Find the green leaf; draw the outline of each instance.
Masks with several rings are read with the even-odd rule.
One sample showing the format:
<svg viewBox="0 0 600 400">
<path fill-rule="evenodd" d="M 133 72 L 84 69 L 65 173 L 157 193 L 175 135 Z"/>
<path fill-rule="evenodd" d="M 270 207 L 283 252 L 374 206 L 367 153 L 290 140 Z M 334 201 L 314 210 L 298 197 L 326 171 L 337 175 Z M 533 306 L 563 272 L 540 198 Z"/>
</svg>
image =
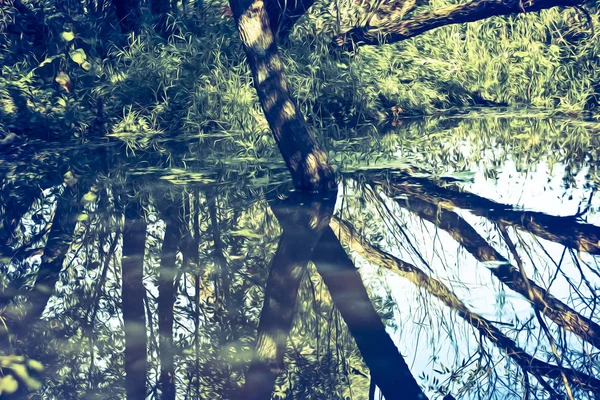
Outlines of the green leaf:
<svg viewBox="0 0 600 400">
<path fill-rule="evenodd" d="M 36 360 L 29 360 L 28 363 L 29 367 L 34 370 L 38 371 L 42 371 L 44 368 L 42 363 Z"/>
<path fill-rule="evenodd" d="M 69 31 L 65 31 L 61 33 L 61 37 L 65 42 L 69 42 L 73 40 L 75 36 L 73 32 Z"/>
<path fill-rule="evenodd" d="M 18 387 L 18 381 L 11 375 L 7 375 L 1 378 L 0 379 L 0 395 L 5 394 L 11 394 L 17 391 Z"/>
<path fill-rule="evenodd" d="M 88 192 L 83 196 L 83 200 L 87 202 L 91 202 L 95 200 L 97 197 L 97 195 L 96 194 L 92 192 Z"/>
<path fill-rule="evenodd" d="M 62 56 L 60 55 L 56 55 L 47 58 L 40 63 L 37 68 L 39 68 L 50 63 L 54 60 Z"/>
<path fill-rule="evenodd" d="M 87 57 L 86 53 L 81 49 L 77 49 L 70 52 L 70 58 L 75 62 L 80 65 L 84 63 L 86 61 Z"/>
</svg>

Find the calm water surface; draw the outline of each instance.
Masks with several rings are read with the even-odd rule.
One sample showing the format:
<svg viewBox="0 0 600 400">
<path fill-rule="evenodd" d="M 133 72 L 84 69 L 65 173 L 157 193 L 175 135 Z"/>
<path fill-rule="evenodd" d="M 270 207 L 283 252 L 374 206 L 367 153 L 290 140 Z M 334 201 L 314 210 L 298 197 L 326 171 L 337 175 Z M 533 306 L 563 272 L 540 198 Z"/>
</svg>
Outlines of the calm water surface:
<svg viewBox="0 0 600 400">
<path fill-rule="evenodd" d="M 394 131 L 353 135 L 351 139 L 327 141 L 340 176 L 338 192 L 322 197 L 293 193 L 283 161 L 228 151 L 203 151 L 209 138 L 157 141 L 141 145 L 121 136 L 101 143 L 50 146 L 33 142 L 0 154 L 0 398 L 15 399 L 441 399 L 448 394 L 457 399 L 591 399 L 600 397 L 600 304 L 600 197 L 598 193 L 598 125 L 546 116 L 488 114 L 400 122 Z"/>
</svg>

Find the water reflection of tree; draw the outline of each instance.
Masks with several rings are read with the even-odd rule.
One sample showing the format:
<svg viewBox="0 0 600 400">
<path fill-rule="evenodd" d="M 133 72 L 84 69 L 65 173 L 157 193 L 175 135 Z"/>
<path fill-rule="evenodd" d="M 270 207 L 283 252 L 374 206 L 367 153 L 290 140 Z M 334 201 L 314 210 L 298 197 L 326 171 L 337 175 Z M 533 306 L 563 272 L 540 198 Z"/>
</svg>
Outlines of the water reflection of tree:
<svg viewBox="0 0 600 400">
<path fill-rule="evenodd" d="M 359 236 L 356 231 L 349 223 L 334 218 L 331 225 L 341 241 L 370 262 L 383 268 L 389 269 L 410 281 L 440 300 L 447 306 L 454 310 L 468 323 L 480 332 L 482 336 L 500 348 L 522 368 L 523 372 L 532 374 L 554 398 L 559 398 L 553 388 L 545 381 L 544 377 L 556 379 L 562 379 L 562 372 L 572 381 L 579 386 L 587 390 L 596 391 L 600 389 L 600 381 L 594 377 L 568 369 L 562 369 L 555 365 L 551 365 L 528 354 L 489 321 L 468 310 L 465 304 L 453 293 L 451 289 L 438 280 L 428 277 L 423 271 L 411 264 L 403 261 L 371 245 Z"/>
<path fill-rule="evenodd" d="M 573 332 L 596 347 L 600 349 L 600 326 L 588 318 L 581 315 L 549 293 L 526 276 L 490 245 L 462 218 L 458 214 L 438 206 L 441 200 L 428 202 L 414 196 L 407 200 L 398 200 L 399 205 L 446 231 L 466 249 L 475 259 L 489 266 L 490 271 L 502 282 L 508 287 L 533 302 L 541 312 L 554 322 L 566 329 Z M 395 187 L 391 186 L 387 192 L 392 197 L 397 197 L 405 193 L 400 190 L 394 191 Z"/>
<path fill-rule="evenodd" d="M 352 230 L 347 223 L 333 220 L 332 224 L 342 241 L 364 257 L 366 261 L 387 268 L 391 268 L 457 311 L 459 315 L 479 331 L 482 335 L 502 349 L 525 371 L 541 379 L 541 384 L 552 397 L 566 388 L 560 389 L 560 382 L 567 381 L 567 392 L 573 387 L 590 391 L 594 393 L 598 391 L 594 368 L 590 363 L 575 363 L 579 368 L 590 369 L 589 374 L 572 370 L 566 371 L 563 364 L 572 366 L 575 359 L 588 357 L 587 350 L 578 351 L 565 341 L 560 345 L 553 339 L 540 316 L 538 327 L 548 338 L 551 344 L 560 346 L 560 355 L 554 350 L 549 355 L 550 360 L 558 359 L 559 365 L 552 365 L 543 360 L 535 359 L 520 348 L 518 344 L 490 322 L 468 311 L 466 307 L 452 291 L 440 281 L 430 278 L 414 266 L 378 249 L 367 242 L 353 238 Z M 421 263 L 430 268 L 429 262 L 419 252 L 406 234 L 406 229 L 411 229 L 397 213 L 401 208 L 394 207 L 392 202 L 382 198 L 378 191 L 382 190 L 390 197 L 396 198 L 396 203 L 436 226 L 448 231 L 455 240 L 478 260 L 485 262 L 491 260 L 498 261 L 505 266 L 510 263 L 492 248 L 475 230 L 456 214 L 446 210 L 447 204 L 440 204 L 440 200 L 430 206 L 423 198 L 430 200 L 436 197 L 422 185 L 406 184 L 408 195 L 402 192 L 405 186 L 400 187 L 379 178 L 375 175 L 378 185 L 376 191 L 360 189 L 356 190 L 360 199 L 354 207 L 358 206 L 364 213 L 365 205 L 376 210 L 358 218 L 358 222 L 369 229 L 380 240 L 388 241 L 392 232 L 385 233 L 369 219 L 376 215 L 391 222 L 392 227 L 387 223 L 381 224 L 389 230 L 398 232 L 394 243 L 399 243 Z M 557 308 L 552 310 L 548 304 L 549 293 L 529 281 L 519 292 L 527 299 L 536 303 L 535 297 L 531 296 L 533 284 L 543 292 L 543 303 L 538 304 L 539 310 L 550 318 L 554 317 L 562 327 L 580 334 L 584 340 L 594 343 L 594 339 L 587 327 L 588 323 L 595 324 L 590 319 L 583 316 L 556 299 L 551 299 Z M 527 279 L 522 268 L 509 267 L 515 272 L 509 276 L 492 272 L 505 284 L 510 287 Z M 541 375 L 554 378 L 546 383 Z M 523 329 L 531 329 L 525 326 L 514 329 L 517 333 Z M 531 391 L 527 382 L 525 393 Z M 410 196 L 418 191 L 421 196 Z M 443 249 L 441 242 L 438 251 Z M 444 260 L 440 254 L 440 260 Z"/>
<path fill-rule="evenodd" d="M 409 367 L 386 331 L 385 327 L 373 306 L 361 279 L 360 275 L 330 227 L 323 234 L 313 256 L 313 261 L 329 290 L 335 305 L 339 310 L 369 369 L 372 381 L 381 391 L 387 400 L 398 399 L 426 399 L 425 395 L 412 375 Z M 331 223 L 335 230 L 335 221 Z"/>
<path fill-rule="evenodd" d="M 472 383 L 482 375 L 476 375 L 461 388 L 448 381 L 431 388 L 418 384 L 384 327 L 391 319 L 389 302 L 382 306 L 377 289 L 363 283 L 350 258 L 328 228 L 320 239 L 315 232 L 323 230 L 330 205 L 268 205 L 265 193 L 274 189 L 243 189 L 247 182 L 241 179 L 236 188 L 194 183 L 184 187 L 168 183 L 157 185 L 156 177 L 124 175 L 128 166 L 117 166 L 108 172 L 65 184 L 56 198 L 49 196 L 45 207 L 51 217 L 39 220 L 38 229 L 44 251 L 39 269 L 34 262 L 14 262 L 13 287 L 3 293 L 3 314 L 16 337 L 2 337 L 12 348 L 46 364 L 47 386 L 37 396 L 41 398 L 143 398 L 146 394 L 153 398 L 235 398 L 245 389 L 255 395 L 311 398 L 366 397 L 369 393 L 369 378 L 389 400 L 422 391 L 489 394 L 494 388 L 494 345 L 517 364 L 522 372 L 508 371 L 497 379 L 497 385 L 522 378 L 522 392 L 535 394 L 544 391 L 558 397 L 564 392 L 563 375 L 579 396 L 580 389 L 598 390 L 596 371 L 584 357 L 593 356 L 564 343 L 558 344 L 563 363 L 559 367 L 550 352 L 535 354 L 522 341 L 518 330 L 541 329 L 532 321 L 510 329 L 473 312 L 449 284 L 378 248 L 376 237 L 386 237 L 387 226 L 374 227 L 370 209 L 387 202 L 384 213 L 394 213 L 405 206 L 426 221 L 454 233 L 459 243 L 482 261 L 496 260 L 507 264 L 508 259 L 493 249 L 491 242 L 438 200 L 443 188 L 431 195 L 420 186 L 389 186 L 380 175 L 374 181 L 383 190 L 378 198 L 358 192 L 359 201 L 351 193 L 342 200 L 356 210 L 349 219 L 359 230 L 376 233 L 368 241 L 354 242 L 356 236 L 340 235 L 341 243 L 373 264 L 392 268 L 456 313 L 482 337 L 478 355 L 490 361 L 490 390 Z M 569 302 L 550 298 L 538 284 L 540 311 L 576 334 L 578 324 L 595 323 Z M 507 275 L 499 276 L 529 299 L 529 287 L 517 261 Z M 384 195 L 387 190 L 390 195 L 409 194 L 410 201 L 389 202 Z M 473 198 L 452 190 L 456 207 Z M 509 209 L 509 226 L 528 229 Z M 49 254 L 63 257 L 47 273 Z M 419 243 L 409 234 L 400 241 L 416 249 Z M 343 234 L 343 221 L 331 223 L 334 233 Z M 14 214 L 10 226 L 14 229 L 24 217 Z M 593 344 L 589 331 L 582 328 L 578 332 Z M 576 243 L 589 239 L 583 229 Z M 557 238 L 545 222 L 539 226 Z M 25 245 L 20 260 L 29 259 Z M 421 307 L 427 312 L 430 300 L 424 300 Z M 250 356 L 258 340 L 257 357 Z M 273 351 L 262 343 L 276 343 Z M 463 367 L 458 363 L 453 369 L 458 374 Z M 25 317 L 27 325 L 15 325 Z M 30 243 L 26 234 L 21 243 Z"/>
</svg>

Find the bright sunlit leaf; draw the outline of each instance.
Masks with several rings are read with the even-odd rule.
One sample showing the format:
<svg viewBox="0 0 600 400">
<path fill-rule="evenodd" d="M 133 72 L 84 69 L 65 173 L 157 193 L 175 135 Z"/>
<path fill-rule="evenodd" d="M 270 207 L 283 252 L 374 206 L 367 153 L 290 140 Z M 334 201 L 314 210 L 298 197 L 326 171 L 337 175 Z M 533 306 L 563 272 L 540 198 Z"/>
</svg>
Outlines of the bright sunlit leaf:
<svg viewBox="0 0 600 400">
<path fill-rule="evenodd" d="M 69 54 L 70 58 L 76 63 L 80 65 L 84 63 L 86 61 L 87 57 L 87 56 L 83 49 L 78 49 L 71 51 Z"/>
</svg>

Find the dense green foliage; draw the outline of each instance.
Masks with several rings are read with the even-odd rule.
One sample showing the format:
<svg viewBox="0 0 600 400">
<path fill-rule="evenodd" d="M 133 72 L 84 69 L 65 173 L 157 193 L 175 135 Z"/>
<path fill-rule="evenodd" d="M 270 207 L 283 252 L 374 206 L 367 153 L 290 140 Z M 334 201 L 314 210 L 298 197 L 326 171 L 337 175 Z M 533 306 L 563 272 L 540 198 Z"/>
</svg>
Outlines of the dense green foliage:
<svg viewBox="0 0 600 400">
<path fill-rule="evenodd" d="M 168 14 L 169 35 L 156 33 L 150 11 L 144 8 L 138 32 L 122 35 L 110 3 L 95 12 L 82 2 L 31 1 L 3 7 L 0 17 L 0 64 L 3 68 L 0 78 L 1 130 L 18 136 L 46 138 L 120 136 L 134 147 L 145 146 L 158 137 L 188 135 L 217 148 L 237 151 L 252 157 L 269 156 L 274 147 L 246 67 L 233 21 L 222 13 L 223 2 L 191 3 Z M 328 44 L 331 36 L 360 22 L 366 16 L 357 5 L 349 2 L 317 3 L 297 25 L 282 49 L 291 87 L 305 115 L 320 137 L 346 138 L 356 129 L 408 115 L 437 113 L 471 105 L 521 105 L 577 114 L 594 107 L 600 81 L 597 55 L 600 50 L 597 7 L 591 5 L 589 19 L 580 10 L 555 8 L 534 14 L 492 19 L 464 25 L 444 27 L 399 44 L 361 48 L 357 54 L 330 53 Z M 435 0 L 417 11 L 439 7 L 444 3 Z"/>
</svg>

